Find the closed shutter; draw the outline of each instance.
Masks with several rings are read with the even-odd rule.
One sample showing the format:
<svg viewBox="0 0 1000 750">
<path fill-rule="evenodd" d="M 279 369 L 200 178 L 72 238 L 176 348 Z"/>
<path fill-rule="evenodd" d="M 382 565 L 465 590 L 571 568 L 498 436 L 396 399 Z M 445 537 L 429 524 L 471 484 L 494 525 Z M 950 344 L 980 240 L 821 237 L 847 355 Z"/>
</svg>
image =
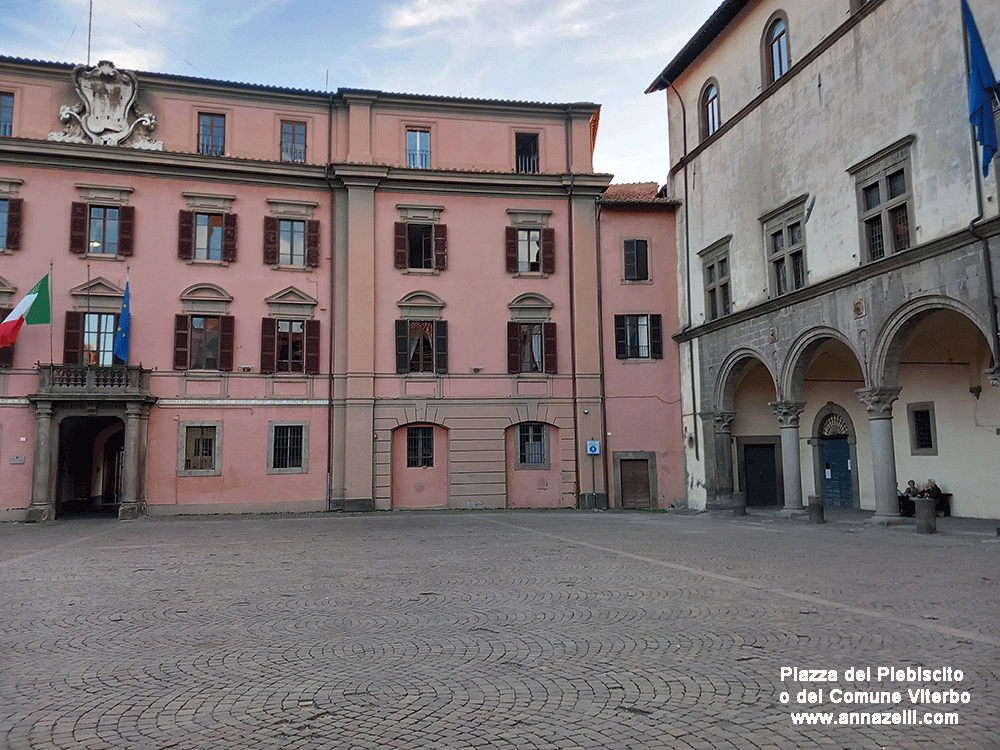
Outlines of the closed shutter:
<svg viewBox="0 0 1000 750">
<path fill-rule="evenodd" d="M 263 240 L 263 262 L 268 265 L 278 265 L 278 221 L 276 217 L 270 216 L 264 217 Z"/>
<path fill-rule="evenodd" d="M 220 316 L 220 323 L 219 346 L 219 354 L 218 367 L 220 371 L 232 371 L 234 366 L 234 316 Z"/>
<path fill-rule="evenodd" d="M 543 273 L 550 274 L 554 273 L 555 269 L 555 251 L 554 228 L 545 228 L 541 230 L 541 269 Z"/>
<path fill-rule="evenodd" d="M 71 206 L 70 243 L 69 251 L 78 254 L 85 254 L 87 251 L 88 229 L 88 217 L 89 213 L 88 204 L 79 202 L 73 202 Z"/>
<path fill-rule="evenodd" d="M 649 319 L 650 351 L 651 358 L 656 359 L 663 359 L 663 353 L 662 319 L 660 314 L 650 314 Z"/>
<path fill-rule="evenodd" d="M 13 367 L 14 352 L 15 342 L 0 348 L 0 368 L 9 368 Z M 0 308 L 0 320 L 4 320 L 9 315 L 13 308 Z"/>
<path fill-rule="evenodd" d="M 557 373 L 557 347 L 556 324 L 552 322 L 542 324 L 543 346 L 544 372 L 553 374 Z"/>
<path fill-rule="evenodd" d="M 510 273 L 516 273 L 518 270 L 518 228 L 511 226 L 505 227 L 505 255 L 506 271 Z"/>
<path fill-rule="evenodd" d="M 268 374 L 276 372 L 276 346 L 277 320 L 273 318 L 263 318 L 261 328 L 261 354 L 260 367 L 261 373 Z"/>
<path fill-rule="evenodd" d="M 447 373 L 448 369 L 448 350 L 447 321 L 442 320 L 434 322 L 435 373 Z"/>
<path fill-rule="evenodd" d="M 306 223 L 306 244 L 305 265 L 309 267 L 314 268 L 319 265 L 320 255 L 320 222 L 317 220 L 308 220 Z"/>
<path fill-rule="evenodd" d="M 518 373 L 522 371 L 521 356 L 521 328 L 520 323 L 512 321 L 507 322 L 507 351 L 508 373 Z"/>
<path fill-rule="evenodd" d="M 173 369 L 178 370 L 188 370 L 189 360 L 189 315 L 177 314 L 175 318 L 174 341 L 174 352 Z"/>
<path fill-rule="evenodd" d="M 195 214 L 193 211 L 179 210 L 178 239 L 178 257 L 183 260 L 191 260 L 194 256 L 194 228 Z"/>
<path fill-rule="evenodd" d="M 77 365 L 82 364 L 84 313 L 77 311 L 67 311 L 65 315 L 64 347 L 63 358 L 63 363 L 69 365 Z"/>
<path fill-rule="evenodd" d="M 394 268 L 403 269 L 408 267 L 408 225 L 404 222 L 394 222 Z"/>
<path fill-rule="evenodd" d="M 627 359 L 627 340 L 625 315 L 614 315 L 615 335 L 615 350 L 617 359 Z"/>
<path fill-rule="evenodd" d="M 409 372 L 409 322 L 406 320 L 395 320 L 395 327 L 396 353 L 396 372 L 400 374 Z"/>
<path fill-rule="evenodd" d="M 127 257 L 133 256 L 134 252 L 135 228 L 135 206 L 121 206 L 119 210 L 119 238 L 118 253 L 120 256 Z"/>
<path fill-rule="evenodd" d="M 625 240 L 624 245 L 624 278 L 627 280 L 633 280 L 637 278 L 637 271 L 636 240 Z"/>
<path fill-rule="evenodd" d="M 305 323 L 305 372 L 308 374 L 318 374 L 320 371 L 320 320 L 307 320 Z"/>
<path fill-rule="evenodd" d="M 228 262 L 234 262 L 237 258 L 238 230 L 238 219 L 237 214 L 230 214 L 223 214 L 223 230 L 222 253 L 222 260 Z"/>
<path fill-rule="evenodd" d="M 434 259 L 434 265 L 435 269 L 442 270 L 447 269 L 447 226 L 440 224 L 433 227 Z"/>
<path fill-rule="evenodd" d="M 8 202 L 7 233 L 5 243 L 5 248 L 9 251 L 19 250 L 20 246 L 22 222 L 23 204 L 23 199 L 15 198 L 10 198 Z"/>
<path fill-rule="evenodd" d="M 645 240 L 635 240 L 635 246 L 636 268 L 636 274 L 635 278 L 638 280 L 649 280 L 648 265 L 648 242 Z"/>
</svg>

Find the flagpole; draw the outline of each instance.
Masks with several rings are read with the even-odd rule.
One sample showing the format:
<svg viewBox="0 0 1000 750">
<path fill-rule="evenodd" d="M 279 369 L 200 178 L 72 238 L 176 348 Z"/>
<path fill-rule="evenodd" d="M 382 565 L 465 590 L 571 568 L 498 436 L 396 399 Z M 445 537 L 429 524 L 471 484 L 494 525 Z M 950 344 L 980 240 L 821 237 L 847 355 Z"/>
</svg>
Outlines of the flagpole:
<svg viewBox="0 0 1000 750">
<path fill-rule="evenodd" d="M 51 303 L 53 296 L 53 263 L 50 256 L 49 287 L 49 293 L 50 319 L 49 323 L 50 327 L 50 368 L 54 363 L 54 348 L 53 339 L 54 335 L 53 330 L 53 325 L 51 311 Z"/>
</svg>

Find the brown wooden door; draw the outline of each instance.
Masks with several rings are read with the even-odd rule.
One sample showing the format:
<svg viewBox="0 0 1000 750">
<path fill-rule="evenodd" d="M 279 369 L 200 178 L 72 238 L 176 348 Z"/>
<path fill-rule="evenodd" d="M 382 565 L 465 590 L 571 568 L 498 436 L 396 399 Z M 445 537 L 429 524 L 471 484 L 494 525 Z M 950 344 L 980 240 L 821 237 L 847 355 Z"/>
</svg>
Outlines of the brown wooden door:
<svg viewBox="0 0 1000 750">
<path fill-rule="evenodd" d="M 622 497 L 622 507 L 626 509 L 645 509 L 651 506 L 648 459 L 621 459 L 620 464 L 621 487 Z"/>
</svg>

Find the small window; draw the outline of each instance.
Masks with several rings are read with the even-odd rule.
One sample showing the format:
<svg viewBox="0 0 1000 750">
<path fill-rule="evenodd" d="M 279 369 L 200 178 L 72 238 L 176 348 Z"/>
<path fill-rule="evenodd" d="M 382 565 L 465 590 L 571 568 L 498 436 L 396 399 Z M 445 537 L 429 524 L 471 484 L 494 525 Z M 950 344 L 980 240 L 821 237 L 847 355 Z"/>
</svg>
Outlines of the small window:
<svg viewBox="0 0 1000 750">
<path fill-rule="evenodd" d="M 314 268 L 319 265 L 320 247 L 320 225 L 318 220 L 310 219 L 299 219 L 272 215 L 263 217 L 263 262 L 279 269 L 293 269 Z"/>
<path fill-rule="evenodd" d="M 278 264 L 290 266 L 304 266 L 306 255 L 306 221 L 281 219 L 278 223 L 279 227 L 278 248 Z"/>
<path fill-rule="evenodd" d="M 764 230 L 767 258 L 770 269 L 770 283 L 773 296 L 780 296 L 803 287 L 807 280 L 806 257 L 806 246 L 804 229 L 805 219 L 805 196 L 761 218 Z"/>
<path fill-rule="evenodd" d="M 938 456 L 938 449 L 936 435 L 936 427 L 933 402 L 907 404 L 907 410 L 911 449 L 911 456 Z"/>
<path fill-rule="evenodd" d="M 516 468 L 523 469 L 549 469 L 549 463 L 548 424 L 530 422 L 517 425 L 517 463 Z"/>
<path fill-rule="evenodd" d="M 199 118 L 198 141 L 198 153 L 206 155 L 219 156 L 225 154 L 225 116 L 216 114 L 200 113 Z"/>
<path fill-rule="evenodd" d="M 555 322 L 523 322 L 509 321 L 508 326 L 508 370 L 510 374 L 523 373 L 546 373 L 553 374 L 557 373 L 556 326 Z"/>
<path fill-rule="evenodd" d="M 719 88 L 714 82 L 710 82 L 705 89 L 701 101 L 702 133 L 702 138 L 707 138 L 714 134 L 718 129 L 720 125 L 719 102 Z"/>
<path fill-rule="evenodd" d="M 70 239 L 70 251 L 80 255 L 116 256 L 120 257 L 133 255 L 134 244 L 135 208 L 127 205 L 114 206 L 73 202 L 71 208 Z"/>
<path fill-rule="evenodd" d="M 909 143 L 902 147 L 891 147 L 883 157 L 878 155 L 849 171 L 855 176 L 858 198 L 861 239 L 864 257 L 867 262 L 873 262 L 910 248 L 913 243 L 913 197 L 910 173 Z"/>
<path fill-rule="evenodd" d="M 434 449 L 433 426 L 412 426 L 407 428 L 407 468 L 429 468 L 434 466 Z"/>
<path fill-rule="evenodd" d="M 706 320 L 712 321 L 732 313 L 730 285 L 730 276 L 728 260 L 728 240 L 714 249 L 703 251 L 703 274 L 706 298 Z"/>
<path fill-rule="evenodd" d="M 431 167 L 430 154 L 430 131 L 422 129 L 407 129 L 407 166 L 410 168 L 429 169 Z"/>
<path fill-rule="evenodd" d="M 320 321 L 312 319 L 278 319 L 271 317 L 264 317 L 261 322 L 261 332 L 260 349 L 261 355 L 260 368 L 261 374 L 287 373 L 318 374 L 320 369 Z M 282 314 L 288 315 L 295 303 L 277 304 L 280 311 L 283 307 Z"/>
<path fill-rule="evenodd" d="M 306 123 L 281 121 L 281 161 L 303 163 L 306 159 Z"/>
<path fill-rule="evenodd" d="M 624 280 L 629 281 L 644 281 L 649 280 L 648 259 L 648 241 L 644 239 L 625 239 L 624 244 Z"/>
<path fill-rule="evenodd" d="M 268 474 L 308 473 L 308 423 L 294 423 L 268 422 Z"/>
<path fill-rule="evenodd" d="M 616 359 L 661 359 L 663 355 L 662 350 L 662 316 L 658 314 L 645 314 L 641 315 L 625 314 L 615 316 Z"/>
<path fill-rule="evenodd" d="M 419 222 L 396 222 L 394 226 L 394 264 L 396 268 L 416 270 L 435 270 L 439 271 L 447 269 L 448 259 L 447 226 L 443 224 L 435 224 Z"/>
<path fill-rule="evenodd" d="M 786 21 L 782 18 L 778 18 L 769 26 L 766 38 L 766 52 L 767 58 L 768 84 L 773 83 L 779 79 L 788 72 L 790 65 L 789 45 Z"/>
<path fill-rule="evenodd" d="M 539 166 L 539 137 L 537 133 L 515 133 L 516 171 L 519 173 L 537 173 L 540 171 Z"/>
<path fill-rule="evenodd" d="M 178 476 L 221 476 L 223 444 L 223 424 L 221 420 L 203 420 L 201 421 L 181 421 L 179 425 L 178 448 Z"/>
<path fill-rule="evenodd" d="M 0 92 L 0 136 L 6 137 L 12 135 L 13 127 L 13 115 L 14 99 L 13 94 Z"/>
</svg>

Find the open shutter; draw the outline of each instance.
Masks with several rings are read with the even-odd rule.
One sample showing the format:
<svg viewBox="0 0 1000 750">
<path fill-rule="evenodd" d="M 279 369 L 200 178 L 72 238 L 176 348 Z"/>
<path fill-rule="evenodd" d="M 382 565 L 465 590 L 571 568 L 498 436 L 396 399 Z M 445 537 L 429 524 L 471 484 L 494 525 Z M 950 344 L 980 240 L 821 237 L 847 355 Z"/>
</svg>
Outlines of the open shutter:
<svg viewBox="0 0 1000 750">
<path fill-rule="evenodd" d="M 127 257 L 133 256 L 134 252 L 135 224 L 135 206 L 121 206 L 119 210 L 119 238 L 118 253 L 120 256 Z"/>
<path fill-rule="evenodd" d="M 176 314 L 175 319 L 174 342 L 174 352 L 173 369 L 178 370 L 184 370 L 188 369 L 189 361 L 189 316 L 185 314 Z"/>
<path fill-rule="evenodd" d="M 614 315 L 615 335 L 615 350 L 617 359 L 627 359 L 626 326 L 625 315 Z"/>
<path fill-rule="evenodd" d="M 263 262 L 268 265 L 278 265 L 278 218 L 271 216 L 264 217 L 263 241 Z"/>
<path fill-rule="evenodd" d="M 447 269 L 447 226 L 442 224 L 433 226 L 434 260 L 434 265 L 435 269 L 442 270 Z"/>
<path fill-rule="evenodd" d="M 636 240 L 624 240 L 624 279 L 629 280 L 633 280 L 637 278 L 636 256 Z"/>
<path fill-rule="evenodd" d="M 232 371 L 234 366 L 234 316 L 220 316 L 219 354 L 218 366 L 220 371 Z"/>
<path fill-rule="evenodd" d="M 78 254 L 85 254 L 87 251 L 88 227 L 88 204 L 80 202 L 73 202 L 71 206 L 70 241 L 70 252 Z"/>
<path fill-rule="evenodd" d="M 0 348 L 0 368 L 9 368 L 13 367 L 13 363 L 15 342 L 11 344 Z M 0 308 L 0 320 L 4 320 L 9 315 L 13 308 Z"/>
<path fill-rule="evenodd" d="M 663 359 L 663 353 L 662 319 L 660 314 L 650 314 L 649 319 L 650 351 L 651 358 L 656 359 Z"/>
<path fill-rule="evenodd" d="M 222 260 L 228 262 L 234 262 L 237 258 L 238 226 L 238 219 L 237 214 L 228 213 L 223 215 Z"/>
<path fill-rule="evenodd" d="M 435 373 L 448 373 L 448 350 L 447 321 L 440 320 L 434 322 Z"/>
<path fill-rule="evenodd" d="M 521 327 L 520 323 L 512 321 L 508 321 L 507 326 L 507 365 L 509 373 L 518 373 L 522 371 L 521 356 Z"/>
<path fill-rule="evenodd" d="M 65 315 L 64 347 L 63 358 L 63 363 L 69 365 L 82 365 L 84 313 L 77 311 L 67 311 Z"/>
<path fill-rule="evenodd" d="M 649 280 L 648 265 L 648 242 L 645 240 L 635 240 L 635 246 L 636 268 L 636 274 L 635 278 L 638 280 Z"/>
<path fill-rule="evenodd" d="M 320 222 L 317 220 L 308 220 L 306 223 L 306 244 L 305 265 L 314 268 L 319 265 L 320 251 Z"/>
<path fill-rule="evenodd" d="M 556 322 L 542 323 L 543 347 L 544 372 L 553 374 L 557 373 L 557 351 Z"/>
<path fill-rule="evenodd" d="M 261 333 L 261 362 L 260 367 L 261 373 L 267 374 L 274 373 L 276 369 L 276 346 L 277 320 L 273 318 L 262 318 Z"/>
<path fill-rule="evenodd" d="M 178 239 L 178 257 L 183 260 L 191 260 L 194 256 L 194 228 L 195 214 L 193 211 L 179 210 Z"/>
<path fill-rule="evenodd" d="M 23 199 L 17 198 L 8 199 L 7 232 L 5 240 L 5 248 L 9 251 L 20 250 L 20 244 L 22 223 Z"/>
<path fill-rule="evenodd" d="M 505 227 L 505 254 L 506 272 L 515 274 L 518 270 L 518 231 L 516 227 L 510 226 Z"/>
<path fill-rule="evenodd" d="M 400 269 L 407 268 L 408 264 L 408 225 L 403 222 L 394 222 L 394 267 Z"/>
<path fill-rule="evenodd" d="M 409 364 L 409 321 L 405 320 L 395 320 L 395 327 L 396 353 L 396 370 L 397 374 L 407 373 L 410 369 Z"/>
<path fill-rule="evenodd" d="M 305 372 L 308 374 L 319 374 L 320 370 L 320 320 L 305 320 Z"/>
<path fill-rule="evenodd" d="M 543 228 L 541 231 L 541 269 L 543 273 L 550 274 L 554 273 L 555 269 L 555 251 L 554 228 Z"/>
</svg>

